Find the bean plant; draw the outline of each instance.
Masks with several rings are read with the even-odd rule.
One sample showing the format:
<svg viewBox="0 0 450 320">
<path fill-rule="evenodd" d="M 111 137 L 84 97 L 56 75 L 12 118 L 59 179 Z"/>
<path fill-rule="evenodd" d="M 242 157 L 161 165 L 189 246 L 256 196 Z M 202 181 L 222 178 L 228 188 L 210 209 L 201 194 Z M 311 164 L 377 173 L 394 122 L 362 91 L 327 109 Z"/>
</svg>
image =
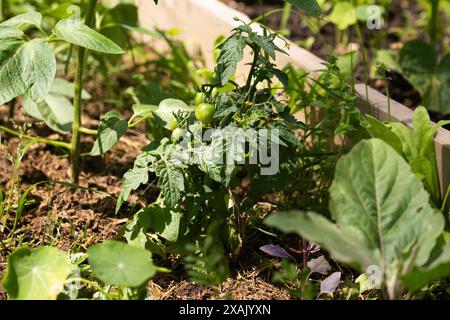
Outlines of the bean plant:
<svg viewBox="0 0 450 320">
<path fill-rule="evenodd" d="M 83 77 L 87 49 L 104 54 L 123 54 L 123 50 L 111 40 L 92 29 L 95 23 L 95 13 L 97 1 L 90 0 L 86 9 L 84 22 L 80 21 L 80 16 L 76 14 L 58 21 L 50 32 L 43 28 L 41 13 L 34 11 L 18 15 L 0 24 L 2 44 L 2 50 L 0 74 L 0 105 L 19 97 L 23 99 L 26 112 L 48 123 L 52 127 L 64 132 L 71 131 L 72 135 L 71 143 L 41 139 L 39 140 L 50 145 L 68 150 L 71 154 L 72 172 L 72 181 L 77 183 L 79 174 L 80 142 L 80 135 L 83 131 L 88 132 L 81 125 L 81 121 L 83 90 Z M 75 83 L 72 85 L 55 79 L 57 68 L 55 49 L 54 44 L 66 43 L 78 49 Z M 9 133 L 28 139 L 30 138 L 7 128 L 0 128 Z M 72 109 L 73 117 L 68 122 L 65 107 Z M 73 97 L 73 108 L 67 100 L 64 96 Z M 27 34 L 30 28 L 35 29 L 38 33 Z M 73 93 L 69 91 L 73 85 Z"/>
</svg>

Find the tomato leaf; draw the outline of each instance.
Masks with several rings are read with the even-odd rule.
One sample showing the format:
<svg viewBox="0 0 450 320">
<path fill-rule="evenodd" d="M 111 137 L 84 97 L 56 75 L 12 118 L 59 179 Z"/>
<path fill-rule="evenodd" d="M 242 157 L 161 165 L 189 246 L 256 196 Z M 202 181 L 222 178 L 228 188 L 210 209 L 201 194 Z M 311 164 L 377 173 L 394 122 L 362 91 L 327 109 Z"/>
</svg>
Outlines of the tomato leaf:
<svg viewBox="0 0 450 320">
<path fill-rule="evenodd" d="M 222 86 L 225 86 L 228 82 L 234 75 L 236 71 L 238 63 L 242 60 L 244 56 L 245 40 L 240 36 L 235 36 L 230 38 L 229 38 L 223 43 L 219 46 L 220 54 L 217 61 L 217 65 L 215 70 L 218 77 Z"/>
<path fill-rule="evenodd" d="M 132 190 L 136 190 L 141 184 L 146 184 L 149 179 L 149 172 L 150 170 L 148 166 L 151 162 L 155 161 L 156 158 L 145 151 L 143 151 L 137 158 L 134 164 L 134 167 L 125 173 L 122 183 L 122 189 L 117 202 L 116 207 L 116 213 L 118 212 L 123 202 L 127 200 Z"/>
</svg>

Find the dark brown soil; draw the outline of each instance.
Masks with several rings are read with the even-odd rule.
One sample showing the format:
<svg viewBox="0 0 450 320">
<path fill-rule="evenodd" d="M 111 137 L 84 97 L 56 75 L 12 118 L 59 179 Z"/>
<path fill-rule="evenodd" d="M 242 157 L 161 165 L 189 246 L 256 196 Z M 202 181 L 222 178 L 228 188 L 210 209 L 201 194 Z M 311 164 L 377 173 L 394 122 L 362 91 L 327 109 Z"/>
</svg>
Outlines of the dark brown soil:
<svg viewBox="0 0 450 320">
<path fill-rule="evenodd" d="M 259 277 L 255 277 L 251 272 L 243 276 L 239 275 L 234 278 L 227 279 L 218 290 L 194 284 L 185 280 L 160 281 L 152 282 L 149 286 L 149 290 L 152 296 L 156 300 L 211 300 L 223 299 L 246 300 L 287 300 L 291 299 L 290 295 L 285 291 L 271 284 Z"/>
<path fill-rule="evenodd" d="M 79 183 L 84 189 L 70 187 L 59 182 L 69 182 L 70 171 L 67 155 L 56 149 L 39 143 L 31 146 L 24 155 L 18 171 L 20 193 L 14 191 L 14 201 L 31 185 L 44 181 L 49 181 L 33 188 L 28 197 L 29 203 L 20 219 L 13 237 L 6 237 L 0 232 L 0 280 L 6 269 L 6 259 L 9 253 L 22 244 L 32 247 L 43 245 L 52 245 L 66 251 L 73 250 L 85 250 L 90 246 L 108 239 L 114 239 L 133 212 L 155 200 L 157 196 L 157 191 L 139 192 L 129 198 L 130 204 L 122 209 L 120 215 L 115 215 L 116 198 L 120 193 L 122 176 L 131 167 L 140 149 L 149 142 L 143 133 L 136 132 L 128 135 L 110 152 L 103 157 L 83 157 L 82 170 Z M 236 275 L 226 281 L 217 293 L 211 289 L 188 282 L 182 269 L 170 275 L 158 275 L 154 281 L 150 283 L 149 290 L 155 299 L 223 299 L 231 297 L 238 299 L 289 299 L 289 293 L 272 285 L 255 272 L 245 272 L 238 269 Z M 0 148 L 0 187 L 6 192 L 11 183 L 14 173 L 9 158 L 16 155 L 20 139 L 0 132 L 1 141 Z M 27 134 L 33 136 L 49 137 L 62 140 L 68 138 L 52 132 L 42 125 L 34 124 Z M 12 122 L 7 120 L 8 107 L 4 106 L 0 108 L 0 125 L 12 127 Z M 19 103 L 14 116 L 14 123 L 19 126 L 30 120 L 22 115 Z M 83 152 L 88 152 L 94 142 L 92 137 L 83 137 Z M 84 123 L 95 128 L 96 121 L 91 118 L 84 118 Z M 85 114 L 96 114 L 94 105 L 89 105 Z M 0 288 L 0 300 L 7 298 L 5 292 Z M 170 262 L 164 261 L 156 262 L 170 268 Z M 134 211 L 130 209 L 135 205 Z"/>
</svg>

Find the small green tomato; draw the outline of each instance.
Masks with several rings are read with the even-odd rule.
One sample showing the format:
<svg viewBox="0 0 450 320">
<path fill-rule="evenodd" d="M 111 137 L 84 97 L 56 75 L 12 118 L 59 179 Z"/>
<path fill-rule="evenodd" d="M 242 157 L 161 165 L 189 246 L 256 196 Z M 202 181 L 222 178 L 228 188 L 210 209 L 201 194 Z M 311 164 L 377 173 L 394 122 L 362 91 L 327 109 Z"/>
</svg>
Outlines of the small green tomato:
<svg viewBox="0 0 450 320">
<path fill-rule="evenodd" d="M 178 141 L 182 139 L 184 135 L 185 131 L 184 129 L 179 128 L 175 128 L 172 133 L 172 140 L 174 141 Z"/>
<path fill-rule="evenodd" d="M 211 104 L 206 103 L 202 103 L 197 106 L 195 112 L 196 119 L 204 123 L 208 124 L 212 122 L 214 117 L 215 111 L 215 106 Z"/>
<path fill-rule="evenodd" d="M 218 95 L 219 91 L 220 90 L 216 87 L 214 87 L 211 92 L 211 98 L 213 99 Z"/>
<path fill-rule="evenodd" d="M 174 131 L 177 127 L 178 129 L 179 125 L 178 122 L 176 118 L 172 118 L 169 123 L 169 126 L 172 131 Z"/>
<path fill-rule="evenodd" d="M 204 102 L 206 97 L 205 93 L 202 92 L 198 92 L 195 97 L 194 101 L 195 105 L 198 105 Z"/>
</svg>

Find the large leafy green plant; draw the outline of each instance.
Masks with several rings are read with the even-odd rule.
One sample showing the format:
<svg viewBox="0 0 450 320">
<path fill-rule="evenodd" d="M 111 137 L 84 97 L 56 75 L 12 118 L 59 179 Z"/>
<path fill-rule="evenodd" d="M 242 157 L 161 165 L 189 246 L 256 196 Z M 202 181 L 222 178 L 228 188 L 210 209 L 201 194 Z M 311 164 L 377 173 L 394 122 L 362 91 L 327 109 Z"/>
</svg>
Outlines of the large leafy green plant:
<svg viewBox="0 0 450 320">
<path fill-rule="evenodd" d="M 150 252 L 127 244 L 115 241 L 107 241 L 103 243 L 95 245 L 89 248 L 87 254 L 80 253 L 67 256 L 65 253 L 53 247 L 40 247 L 35 249 L 25 248 L 19 248 L 8 257 L 8 268 L 2 283 L 10 300 L 53 300 L 64 297 L 76 299 L 81 285 L 85 284 L 96 293 L 97 298 L 106 299 L 126 299 L 139 298 L 141 290 L 155 274 L 159 269 L 153 265 Z M 117 288 L 116 292 L 103 288 L 113 286 Z"/>
<path fill-rule="evenodd" d="M 391 50 L 379 50 L 377 53 L 377 60 L 386 64 L 389 68 L 402 74 L 406 79 L 421 95 L 422 99 L 422 103 L 429 110 L 446 114 L 450 113 L 450 54 L 445 55 L 440 61 L 438 53 L 432 45 L 421 40 L 414 40 L 406 43 L 399 52 Z"/>
<path fill-rule="evenodd" d="M 411 129 L 402 123 L 398 122 L 389 122 L 383 123 L 375 118 L 367 115 L 366 118 L 369 125 L 368 130 L 372 137 L 381 139 L 391 146 L 401 155 L 405 158 L 418 178 L 422 181 L 432 200 L 436 207 L 442 207 L 443 201 L 440 186 L 439 174 L 436 159 L 435 141 L 434 140 L 438 129 L 444 125 L 450 123 L 446 120 L 433 125 L 426 109 L 420 106 L 414 112 L 412 120 L 412 127 Z"/>
<path fill-rule="evenodd" d="M 40 118 L 59 131 L 72 131 L 72 140 L 71 144 L 60 142 L 50 142 L 50 144 L 65 148 L 71 152 L 72 164 L 72 179 L 75 183 L 78 179 L 79 169 L 81 118 L 81 101 L 83 97 L 82 90 L 84 67 L 87 49 L 104 54 L 121 54 L 125 51 L 112 41 L 91 28 L 94 24 L 95 10 L 97 1 L 89 0 L 86 11 L 84 23 L 75 15 L 57 22 L 50 34 L 43 27 L 41 14 L 37 12 L 30 12 L 16 16 L 0 24 L 1 53 L 0 58 L 0 104 L 6 103 L 17 97 L 22 97 L 26 106 L 25 110 L 38 110 Z M 59 96 L 59 100 L 55 102 L 54 96 L 48 96 L 55 87 L 56 63 L 56 57 L 52 45 L 56 42 L 64 42 L 78 47 L 78 59 L 75 83 L 73 87 L 73 117 L 67 117 L 63 114 L 71 109 L 61 110 L 61 102 L 68 106 L 67 100 Z M 31 41 L 25 32 L 30 26 L 38 31 L 44 37 L 34 37 Z"/>
<path fill-rule="evenodd" d="M 304 124 L 295 120 L 286 104 L 278 100 L 275 94 L 288 85 L 288 77 L 271 62 L 278 52 L 285 52 L 274 43 L 276 36 L 267 30 L 262 35 L 254 32 L 249 25 L 243 24 L 233 30 L 233 34 L 219 46 L 220 53 L 218 57 L 213 82 L 202 86 L 200 105 L 207 103 L 207 108 L 213 113 L 206 123 L 197 123 L 196 119 L 206 115 L 180 101 L 172 99 L 162 101 L 158 107 L 148 106 L 136 106 L 135 115 L 139 114 L 137 109 L 145 110 L 166 129 L 174 129 L 172 137 L 153 142 L 143 150 L 136 160 L 133 168 L 124 175 L 122 192 L 117 205 L 118 211 L 131 192 L 148 183 L 152 175 L 156 177 L 156 185 L 160 191 L 159 199 L 148 208 L 141 210 L 125 228 L 125 236 L 130 243 L 149 248 L 161 247 L 156 251 L 162 254 L 168 251 L 198 255 L 189 261 L 189 265 L 206 268 L 214 267 L 218 252 L 223 252 L 233 258 L 238 256 L 244 240 L 247 215 L 257 199 L 274 190 L 280 190 L 288 184 L 289 173 L 296 169 L 296 158 L 302 147 L 302 143 L 292 130 L 305 128 Z M 239 149 L 239 133 L 246 129 L 258 130 L 263 129 L 280 131 L 279 139 L 264 142 L 278 145 L 280 171 L 272 176 L 260 175 L 262 163 L 252 164 L 248 162 L 248 143 Z M 246 82 L 241 86 L 232 80 L 237 67 L 243 58 L 246 46 L 253 51 L 253 60 Z M 234 192 L 241 182 L 237 174 L 250 177 L 251 188 L 242 198 Z M 247 161 L 228 163 L 217 161 L 227 159 L 227 155 L 237 147 L 236 151 Z M 204 129 L 219 129 L 206 142 L 202 137 Z M 223 277 L 203 269 L 203 273 L 215 281 Z M 175 132 L 183 132 L 187 138 L 179 142 Z M 186 243 L 192 243 L 194 248 L 185 250 Z M 231 138 L 223 142 L 218 134 Z M 257 145 L 257 140 L 251 140 L 251 145 Z M 278 80 L 277 86 L 272 82 L 273 78 Z M 215 232 L 208 234 L 213 225 Z M 213 259 L 209 253 L 216 255 Z"/>
<path fill-rule="evenodd" d="M 414 175 L 405 160 L 391 147 L 379 139 L 372 139 L 361 142 L 354 147 L 352 151 L 338 162 L 333 183 L 330 189 L 330 212 L 335 224 L 317 213 L 296 211 L 273 214 L 266 219 L 266 224 L 280 229 L 285 232 L 295 232 L 313 242 L 321 244 L 336 259 L 353 267 L 362 272 L 367 272 L 369 267 L 380 268 L 380 283 L 390 299 L 399 298 L 404 288 L 415 291 L 431 281 L 450 273 L 450 246 L 442 244 L 441 237 L 445 223 L 443 215 L 429 204 L 429 196 L 419 179 Z"/>
</svg>

